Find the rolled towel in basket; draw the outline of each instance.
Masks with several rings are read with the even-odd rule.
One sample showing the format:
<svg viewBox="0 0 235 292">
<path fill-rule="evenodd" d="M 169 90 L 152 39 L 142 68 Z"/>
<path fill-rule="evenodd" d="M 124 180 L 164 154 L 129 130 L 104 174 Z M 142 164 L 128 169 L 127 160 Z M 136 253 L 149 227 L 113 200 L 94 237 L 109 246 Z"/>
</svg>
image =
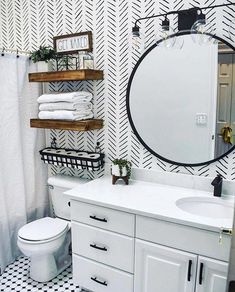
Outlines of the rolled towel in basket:
<svg viewBox="0 0 235 292">
<path fill-rule="evenodd" d="M 89 114 L 82 114 L 76 111 L 59 110 L 57 111 L 40 111 L 38 117 L 39 115 L 39 119 L 49 119 L 68 120 L 77 120 L 90 119 L 94 116 L 92 111 L 89 112 Z"/>
<path fill-rule="evenodd" d="M 56 102 L 54 103 L 41 103 L 39 106 L 39 110 L 42 111 L 63 110 L 70 110 L 87 111 L 92 110 L 93 107 L 91 102 Z"/>
<path fill-rule="evenodd" d="M 43 103 L 62 102 L 87 102 L 91 101 L 92 97 L 93 97 L 92 93 L 91 93 L 84 91 L 79 91 L 75 92 L 60 93 L 52 94 L 44 94 L 42 95 L 37 99 L 38 103 Z"/>
</svg>

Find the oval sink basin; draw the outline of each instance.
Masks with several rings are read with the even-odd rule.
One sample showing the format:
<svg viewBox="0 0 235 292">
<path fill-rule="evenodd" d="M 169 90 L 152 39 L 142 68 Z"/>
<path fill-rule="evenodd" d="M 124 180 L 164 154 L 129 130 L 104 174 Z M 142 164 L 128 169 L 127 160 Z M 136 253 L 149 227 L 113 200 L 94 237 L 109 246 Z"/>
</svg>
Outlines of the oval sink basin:
<svg viewBox="0 0 235 292">
<path fill-rule="evenodd" d="M 225 201 L 219 198 L 215 198 L 195 197 L 187 197 L 189 198 L 184 198 L 176 200 L 176 206 L 182 210 L 191 214 L 205 217 L 214 218 L 220 218 L 227 219 L 232 218 L 233 214 L 233 205 L 231 202 Z"/>
</svg>

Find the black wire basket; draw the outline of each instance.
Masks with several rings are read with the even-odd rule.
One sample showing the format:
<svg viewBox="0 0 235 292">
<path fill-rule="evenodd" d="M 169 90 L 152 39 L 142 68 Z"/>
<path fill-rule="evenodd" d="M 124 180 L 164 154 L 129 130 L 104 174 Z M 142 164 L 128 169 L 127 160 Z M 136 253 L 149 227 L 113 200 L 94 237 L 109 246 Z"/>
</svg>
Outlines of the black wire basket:
<svg viewBox="0 0 235 292">
<path fill-rule="evenodd" d="M 103 153 L 89 152 L 78 150 L 59 148 L 54 148 L 48 147 L 39 151 L 41 158 L 42 161 L 47 164 L 52 164 L 57 166 L 74 168 L 75 169 L 85 169 L 95 171 L 100 170 L 104 165 L 104 159 L 105 155 Z"/>
</svg>

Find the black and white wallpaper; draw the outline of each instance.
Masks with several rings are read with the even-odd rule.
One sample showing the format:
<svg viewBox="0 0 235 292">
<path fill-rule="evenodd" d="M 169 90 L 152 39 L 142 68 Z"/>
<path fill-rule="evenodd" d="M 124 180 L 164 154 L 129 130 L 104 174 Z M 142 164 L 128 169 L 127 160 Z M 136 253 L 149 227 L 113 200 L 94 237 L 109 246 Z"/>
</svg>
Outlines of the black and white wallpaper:
<svg viewBox="0 0 235 292">
<path fill-rule="evenodd" d="M 66 82 L 50 83 L 50 91 L 87 90 L 94 93 L 94 101 L 95 117 L 104 119 L 105 125 L 102 130 L 84 133 L 78 132 L 52 130 L 47 134 L 51 137 L 56 137 L 60 147 L 82 149 L 92 151 L 95 147 L 96 142 L 99 141 L 108 161 L 118 157 L 130 159 L 134 167 L 174 172 L 181 172 L 195 175 L 212 176 L 218 171 L 228 179 L 235 179 L 235 151 L 223 159 L 213 164 L 199 167 L 185 167 L 172 165 L 154 157 L 141 145 L 131 129 L 129 124 L 125 105 L 127 82 L 133 68 L 141 53 L 133 49 L 131 42 L 131 29 L 135 20 L 142 16 L 162 13 L 171 10 L 177 10 L 197 6 L 205 6 L 233 1 L 211 0 L 132 0 L 126 1 L 120 0 L 114 1 L 106 0 L 0 0 L 0 46 L 7 48 L 17 48 L 23 50 L 32 50 L 37 48 L 41 45 L 51 45 L 53 36 L 89 30 L 93 32 L 95 64 L 97 69 L 104 69 L 104 81 Z M 229 28 L 235 17 L 235 7 L 228 7 L 214 10 L 207 10 L 207 18 L 210 22 L 211 30 L 215 30 L 218 35 L 229 40 Z M 159 20 L 145 22 L 142 26 L 143 36 L 143 48 L 147 48 L 158 38 Z M 60 172 L 80 176 L 81 172 L 69 169 L 52 167 L 51 172 Z M 171 20 L 175 27 L 177 20 L 174 16 Z M 233 26 L 234 39 L 231 41 L 235 42 L 235 30 Z M 94 176 L 91 172 L 87 176 Z"/>
</svg>

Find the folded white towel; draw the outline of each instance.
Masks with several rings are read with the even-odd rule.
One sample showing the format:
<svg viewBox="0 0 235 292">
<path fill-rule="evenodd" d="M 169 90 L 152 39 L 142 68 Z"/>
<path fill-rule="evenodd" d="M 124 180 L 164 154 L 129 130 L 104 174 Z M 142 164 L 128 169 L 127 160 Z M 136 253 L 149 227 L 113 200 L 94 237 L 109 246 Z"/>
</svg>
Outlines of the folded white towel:
<svg viewBox="0 0 235 292">
<path fill-rule="evenodd" d="M 51 103 L 47 102 L 49 103 L 41 103 L 39 106 L 39 110 L 42 111 L 62 110 L 74 110 L 83 111 L 92 110 L 93 107 L 91 102 L 73 102 L 75 103 L 69 102 L 59 102 Z"/>
<path fill-rule="evenodd" d="M 39 119 L 49 119 L 68 120 L 77 120 L 90 119 L 94 116 L 91 110 L 89 114 L 83 114 L 76 112 L 78 111 L 72 111 L 61 110 L 57 111 L 40 111 L 38 117 L 39 115 Z"/>
<path fill-rule="evenodd" d="M 42 95 L 37 99 L 38 103 L 42 103 L 61 102 L 87 102 L 91 101 L 92 97 L 93 97 L 92 93 L 91 93 L 84 91 L 79 91 L 75 92 L 60 93 L 52 94 L 44 94 Z"/>
</svg>

